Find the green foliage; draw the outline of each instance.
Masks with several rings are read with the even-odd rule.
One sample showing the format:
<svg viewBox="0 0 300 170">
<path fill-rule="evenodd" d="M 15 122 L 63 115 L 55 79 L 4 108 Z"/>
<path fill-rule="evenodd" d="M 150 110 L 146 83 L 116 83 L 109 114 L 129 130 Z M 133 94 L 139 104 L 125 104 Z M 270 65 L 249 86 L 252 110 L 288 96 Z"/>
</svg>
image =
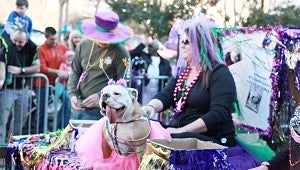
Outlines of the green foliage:
<svg viewBox="0 0 300 170">
<path fill-rule="evenodd" d="M 126 21 L 135 31 L 142 30 L 140 33 L 147 34 L 147 35 L 161 38 L 167 36 L 172 25 L 173 20 L 177 17 L 185 19 L 190 18 L 194 12 L 194 8 L 198 5 L 197 0 L 174 0 L 172 4 L 166 5 L 162 4 L 161 0 L 107 0 L 106 2 L 111 6 L 112 10 L 118 13 L 121 21 Z"/>
<path fill-rule="evenodd" d="M 251 12 L 249 16 L 246 21 L 247 22 L 243 22 L 243 26 L 272 26 L 293 27 L 299 27 L 300 25 L 300 21 L 299 17 L 300 13 L 300 8 L 293 5 L 289 5 L 291 6 L 283 7 L 277 7 L 272 11 L 268 13 L 264 13 L 262 8 L 252 7 L 250 10 Z"/>
</svg>

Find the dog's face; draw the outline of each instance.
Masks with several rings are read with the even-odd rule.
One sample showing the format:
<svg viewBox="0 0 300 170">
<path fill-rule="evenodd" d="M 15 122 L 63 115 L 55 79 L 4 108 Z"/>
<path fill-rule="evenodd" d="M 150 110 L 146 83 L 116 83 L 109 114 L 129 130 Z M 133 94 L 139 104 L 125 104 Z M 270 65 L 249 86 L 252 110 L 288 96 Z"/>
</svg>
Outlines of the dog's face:
<svg viewBox="0 0 300 170">
<path fill-rule="evenodd" d="M 138 93 L 136 89 L 128 88 L 126 88 L 120 85 L 108 85 L 101 90 L 101 96 L 99 101 L 99 105 L 101 110 L 102 115 L 107 117 L 109 121 L 110 124 L 118 122 L 128 122 L 134 119 L 134 115 L 132 115 L 134 108 L 134 102 L 137 102 L 137 99 Z"/>
</svg>

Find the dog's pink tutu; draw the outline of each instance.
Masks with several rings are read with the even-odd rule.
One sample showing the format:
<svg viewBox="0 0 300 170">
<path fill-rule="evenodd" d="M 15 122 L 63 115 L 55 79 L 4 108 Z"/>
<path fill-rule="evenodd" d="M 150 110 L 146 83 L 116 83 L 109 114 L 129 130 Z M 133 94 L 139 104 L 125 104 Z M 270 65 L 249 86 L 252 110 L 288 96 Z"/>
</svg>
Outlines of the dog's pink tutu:
<svg viewBox="0 0 300 170">
<path fill-rule="evenodd" d="M 82 157 L 82 167 L 86 168 L 90 168 L 95 170 L 99 170 L 103 169 L 108 170 L 112 169 L 137 170 L 139 167 L 139 163 L 138 159 L 137 154 L 134 154 L 127 156 L 120 155 L 113 151 L 109 158 L 104 159 L 103 156 L 102 149 L 101 144 L 102 146 L 102 131 L 104 126 L 107 119 L 106 117 L 103 117 L 89 128 L 86 131 L 77 141 L 75 145 L 76 145 L 76 150 L 78 154 Z M 151 131 L 150 135 L 150 139 L 171 139 L 171 137 L 167 130 L 162 127 L 159 122 L 151 121 L 150 122 Z"/>
</svg>

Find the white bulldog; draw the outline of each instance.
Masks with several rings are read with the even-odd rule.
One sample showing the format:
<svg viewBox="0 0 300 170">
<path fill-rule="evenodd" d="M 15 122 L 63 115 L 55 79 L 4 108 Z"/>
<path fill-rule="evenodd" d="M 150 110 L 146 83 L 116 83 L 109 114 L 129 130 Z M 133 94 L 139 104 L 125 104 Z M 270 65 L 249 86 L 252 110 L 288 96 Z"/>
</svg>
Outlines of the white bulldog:
<svg viewBox="0 0 300 170">
<path fill-rule="evenodd" d="M 138 93 L 139 92 L 135 89 L 131 88 L 126 88 L 120 85 L 109 85 L 105 87 L 104 87 L 101 92 L 101 96 L 99 101 L 99 105 L 101 110 L 102 115 L 107 117 L 108 119 L 110 124 L 112 124 L 118 122 L 128 122 L 133 120 L 138 117 L 142 114 L 145 114 L 142 109 L 141 110 L 137 101 Z"/>
<path fill-rule="evenodd" d="M 101 110 L 101 114 L 108 119 L 105 126 L 103 128 L 103 135 L 104 139 L 102 145 L 103 154 L 104 158 L 108 158 L 111 154 L 112 151 L 116 151 L 118 154 L 122 155 L 137 154 L 140 161 L 146 146 L 146 141 L 150 135 L 150 125 L 145 112 L 141 108 L 138 102 L 137 103 L 138 91 L 135 89 L 122 87 L 124 86 L 113 84 L 115 85 L 108 85 L 102 89 L 100 98 L 99 103 Z"/>
</svg>

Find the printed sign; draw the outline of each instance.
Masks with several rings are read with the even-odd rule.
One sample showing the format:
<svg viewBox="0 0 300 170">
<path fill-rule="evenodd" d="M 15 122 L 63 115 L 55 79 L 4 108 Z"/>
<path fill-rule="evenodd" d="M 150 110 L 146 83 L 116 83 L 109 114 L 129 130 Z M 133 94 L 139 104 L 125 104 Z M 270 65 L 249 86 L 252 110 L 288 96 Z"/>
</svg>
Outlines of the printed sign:
<svg viewBox="0 0 300 170">
<path fill-rule="evenodd" d="M 272 81 L 270 77 L 272 72 L 273 64 L 273 60 L 275 56 L 275 51 L 270 49 L 275 47 L 271 38 L 268 32 L 260 31 L 245 34 L 241 33 L 223 37 L 222 42 L 222 47 L 225 60 L 235 80 L 237 91 L 237 98 L 241 115 L 237 118 L 242 121 L 244 125 L 260 129 L 264 131 L 271 127 L 270 126 L 268 119 L 270 115 L 270 106 L 272 91 Z"/>
</svg>

